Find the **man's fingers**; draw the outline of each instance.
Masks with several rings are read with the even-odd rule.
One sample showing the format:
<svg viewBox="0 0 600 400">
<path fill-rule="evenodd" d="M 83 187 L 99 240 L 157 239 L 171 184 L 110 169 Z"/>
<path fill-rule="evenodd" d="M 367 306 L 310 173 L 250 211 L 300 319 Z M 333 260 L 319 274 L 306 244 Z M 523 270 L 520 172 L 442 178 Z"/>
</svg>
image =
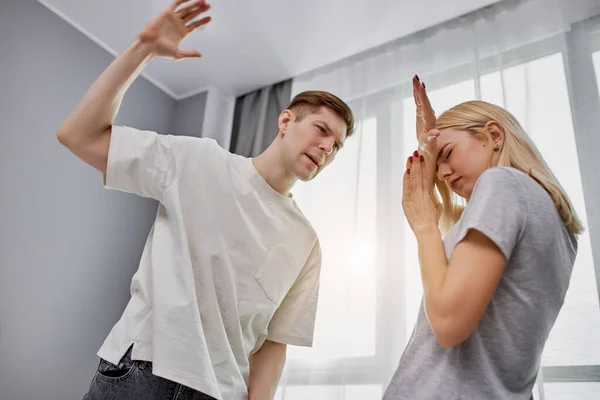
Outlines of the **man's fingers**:
<svg viewBox="0 0 600 400">
<path fill-rule="evenodd" d="M 209 16 L 207 17 L 205 17 L 187 26 L 190 31 L 192 31 L 198 28 L 207 24 L 211 21 L 211 17 Z"/>
<path fill-rule="evenodd" d="M 185 24 L 186 23 L 190 21 L 202 13 L 206 11 L 210 8 L 210 5 L 206 4 L 201 5 L 203 6 L 196 7 L 187 11 L 184 16 L 183 14 L 181 17 Z"/>
<path fill-rule="evenodd" d="M 189 58 L 201 58 L 202 54 L 195 50 L 178 50 L 175 58 L 178 60 Z"/>
<path fill-rule="evenodd" d="M 190 0 L 174 0 L 172 4 L 171 3 L 171 8 L 174 12 L 181 4 L 183 4 L 189 1 Z"/>
</svg>

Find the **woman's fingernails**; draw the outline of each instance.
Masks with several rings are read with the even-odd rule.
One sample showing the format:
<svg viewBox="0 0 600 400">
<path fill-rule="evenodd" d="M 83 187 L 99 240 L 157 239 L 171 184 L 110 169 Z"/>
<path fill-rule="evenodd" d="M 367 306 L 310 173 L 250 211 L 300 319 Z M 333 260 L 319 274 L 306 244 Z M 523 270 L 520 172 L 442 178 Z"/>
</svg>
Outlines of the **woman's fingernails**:
<svg viewBox="0 0 600 400">
<path fill-rule="evenodd" d="M 413 156 L 410 156 L 409 159 L 409 163 L 412 163 L 413 161 Z"/>
<path fill-rule="evenodd" d="M 424 84 L 423 82 L 423 87 L 426 88 L 425 82 Z"/>
<path fill-rule="evenodd" d="M 417 151 L 414 151 L 413 156 L 416 157 L 419 155 Z"/>
<path fill-rule="evenodd" d="M 418 75 L 415 75 L 416 79 L 420 81 L 420 79 Z"/>
<path fill-rule="evenodd" d="M 411 168 L 407 169 L 407 175 L 411 174 L 410 173 L 410 169 Z"/>
<path fill-rule="evenodd" d="M 422 156 L 421 154 L 419 158 L 422 163 L 424 160 L 423 154 Z"/>
</svg>

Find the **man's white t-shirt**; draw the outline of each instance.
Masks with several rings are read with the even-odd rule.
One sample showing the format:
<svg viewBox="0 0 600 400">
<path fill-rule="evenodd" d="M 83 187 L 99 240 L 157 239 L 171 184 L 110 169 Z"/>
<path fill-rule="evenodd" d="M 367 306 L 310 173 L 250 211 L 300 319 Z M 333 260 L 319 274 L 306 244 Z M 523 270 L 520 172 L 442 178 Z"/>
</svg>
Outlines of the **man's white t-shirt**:
<svg viewBox="0 0 600 400">
<path fill-rule="evenodd" d="M 258 174 L 251 159 L 230 153 L 222 148 L 213 139 L 166 135 L 113 125 L 106 176 L 106 188 L 121 190 L 160 201 L 156 218 L 145 245 L 138 269 L 131 282 L 131 298 L 123 314 L 98 352 L 100 357 L 116 365 L 129 347 L 133 345 L 132 359 L 153 361 L 153 373 L 222 400 L 246 399 L 249 370 L 249 356 L 259 349 L 266 339 L 291 345 L 312 346 L 322 256 L 316 234 L 291 197 L 279 194 Z"/>
</svg>

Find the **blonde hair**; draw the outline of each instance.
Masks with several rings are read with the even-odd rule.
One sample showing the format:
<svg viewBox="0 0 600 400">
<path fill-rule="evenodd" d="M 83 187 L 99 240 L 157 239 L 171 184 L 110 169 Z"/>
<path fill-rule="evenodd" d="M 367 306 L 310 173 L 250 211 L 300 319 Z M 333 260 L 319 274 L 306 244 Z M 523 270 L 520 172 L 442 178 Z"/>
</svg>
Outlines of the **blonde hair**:
<svg viewBox="0 0 600 400">
<path fill-rule="evenodd" d="M 472 132 L 477 138 L 487 141 L 491 144 L 492 138 L 486 127 L 487 122 L 494 121 L 501 125 L 504 131 L 504 143 L 500 150 L 497 166 L 513 167 L 527 174 L 540 184 L 550 195 L 563 222 L 569 231 L 575 234 L 580 234 L 583 230 L 583 226 L 576 213 L 567 195 L 533 143 L 514 116 L 506 110 L 498 106 L 482 101 L 470 101 L 458 105 L 446 111 L 437 119 L 436 128 L 440 130 L 450 128 Z M 442 229 L 446 231 L 459 220 L 465 205 L 461 198 L 451 191 L 447 185 L 436 177 L 435 184 L 442 202 L 440 206 L 440 224 Z"/>
</svg>

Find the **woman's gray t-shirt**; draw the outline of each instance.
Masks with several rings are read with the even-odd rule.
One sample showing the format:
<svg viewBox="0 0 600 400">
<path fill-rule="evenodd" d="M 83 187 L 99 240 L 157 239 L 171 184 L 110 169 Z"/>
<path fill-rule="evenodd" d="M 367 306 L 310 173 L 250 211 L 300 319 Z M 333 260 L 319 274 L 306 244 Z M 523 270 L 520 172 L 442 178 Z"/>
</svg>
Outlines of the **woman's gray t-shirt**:
<svg viewBox="0 0 600 400">
<path fill-rule="evenodd" d="M 470 200 L 461 217 L 444 238 L 445 253 L 449 261 L 455 247 L 471 228 L 480 231 L 493 241 L 508 260 L 498 288 L 478 325 L 467 340 L 461 344 L 448 349 L 438 345 L 421 303 L 416 325 L 393 378 L 384 396 L 384 400 L 412 399 L 427 400 L 433 399 L 454 400 L 530 399 L 545 342 L 562 306 L 569 283 L 577 249 L 577 238 L 565 227 L 550 196 L 534 179 L 518 170 L 507 167 L 496 167 L 486 170 L 478 179 Z"/>
</svg>

